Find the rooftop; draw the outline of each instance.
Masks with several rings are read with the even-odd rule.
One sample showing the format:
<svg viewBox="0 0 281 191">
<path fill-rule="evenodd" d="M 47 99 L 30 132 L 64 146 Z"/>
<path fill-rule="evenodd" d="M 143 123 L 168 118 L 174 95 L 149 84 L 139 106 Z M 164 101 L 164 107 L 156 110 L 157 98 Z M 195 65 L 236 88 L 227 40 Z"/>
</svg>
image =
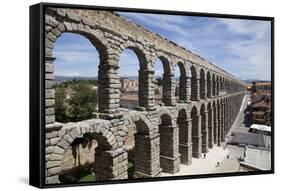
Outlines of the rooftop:
<svg viewBox="0 0 281 191">
<path fill-rule="evenodd" d="M 271 151 L 266 149 L 260 148 L 250 147 L 246 147 L 244 162 L 241 162 L 241 165 L 247 168 L 247 167 L 252 169 L 259 170 L 270 170 L 271 168 Z"/>
</svg>

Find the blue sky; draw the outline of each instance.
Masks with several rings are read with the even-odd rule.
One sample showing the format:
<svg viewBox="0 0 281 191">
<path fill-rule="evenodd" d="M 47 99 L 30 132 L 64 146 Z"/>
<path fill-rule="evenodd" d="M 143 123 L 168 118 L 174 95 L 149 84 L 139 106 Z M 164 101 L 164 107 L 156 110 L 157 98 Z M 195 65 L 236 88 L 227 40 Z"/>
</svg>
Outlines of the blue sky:
<svg viewBox="0 0 281 191">
<path fill-rule="evenodd" d="M 270 55 L 271 50 L 270 37 L 271 39 L 270 22 L 264 21 L 247 20 L 184 16 L 150 14 L 136 13 L 127 13 L 123 12 L 119 14 L 134 22 L 143 26 L 151 31 L 155 32 L 168 39 L 196 53 L 234 75 L 242 79 L 249 79 L 270 80 L 270 62 L 271 64 Z M 97 51 L 91 43 L 85 38 L 79 35 L 65 33 L 55 42 L 54 55 L 57 59 L 55 62 L 55 74 L 67 76 L 96 76 L 98 67 L 99 59 Z M 120 65 L 119 72 L 120 76 L 137 76 L 139 67 L 138 60 L 135 54 L 130 50 L 126 50 L 121 53 L 119 65 Z M 163 72 L 162 64 L 158 60 L 155 66 L 155 72 L 157 76 L 161 75 Z M 178 68 L 175 76 L 179 76 Z"/>
</svg>

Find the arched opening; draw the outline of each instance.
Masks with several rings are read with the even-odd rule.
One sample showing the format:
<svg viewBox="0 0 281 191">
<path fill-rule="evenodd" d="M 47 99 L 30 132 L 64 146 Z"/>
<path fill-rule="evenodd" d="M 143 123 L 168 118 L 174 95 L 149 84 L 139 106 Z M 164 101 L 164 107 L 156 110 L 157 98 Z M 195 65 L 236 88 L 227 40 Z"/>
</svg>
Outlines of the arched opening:
<svg viewBox="0 0 281 191">
<path fill-rule="evenodd" d="M 187 119 L 187 114 L 185 110 L 186 109 L 181 109 L 178 114 L 177 122 L 179 129 L 179 152 L 181 155 L 181 163 L 186 164 L 190 164 L 191 162 L 191 158 L 192 158 L 190 150 L 191 140 L 191 127 L 190 120 Z"/>
<path fill-rule="evenodd" d="M 201 99 L 205 99 L 206 97 L 206 92 L 207 94 L 206 89 L 206 84 L 205 73 L 203 69 L 201 69 L 200 72 L 200 97 Z"/>
<path fill-rule="evenodd" d="M 228 93 L 228 79 L 225 79 L 225 92 Z"/>
<path fill-rule="evenodd" d="M 98 146 L 98 142 L 94 139 L 92 134 L 85 134 L 83 137 L 74 139 L 74 140 L 70 145 L 70 146 L 65 152 L 62 163 L 62 172 L 59 177 L 60 182 L 62 183 L 85 182 L 91 181 L 95 181 L 96 180 L 95 171 L 94 173 L 96 149 Z"/>
<path fill-rule="evenodd" d="M 179 102 L 180 100 L 180 92 L 181 94 L 180 90 L 181 90 L 180 84 L 181 86 L 180 81 L 180 79 L 181 75 L 179 66 L 177 64 L 175 67 L 174 77 L 175 75 L 175 96 L 176 102 Z"/>
<path fill-rule="evenodd" d="M 217 144 L 217 140 L 218 136 L 217 135 L 218 131 L 217 124 L 218 126 L 217 121 L 217 109 L 215 101 L 213 101 L 213 125 L 214 133 L 213 131 L 214 139 L 214 143 Z"/>
<path fill-rule="evenodd" d="M 226 130 L 225 121 L 225 99 L 222 99 L 221 102 L 221 111 L 222 109 L 221 113 L 222 117 L 221 116 L 222 122 L 222 134 L 221 138 L 222 142 L 225 141 Z"/>
<path fill-rule="evenodd" d="M 217 76 L 216 79 L 216 96 L 219 96 L 220 88 L 220 83 L 219 76 Z"/>
<path fill-rule="evenodd" d="M 187 76 L 185 68 L 182 62 L 178 62 L 177 65 L 175 72 L 176 84 L 176 98 L 177 102 L 181 102 L 184 103 L 188 102 L 188 98 L 187 96 L 188 92 L 187 88 Z"/>
<path fill-rule="evenodd" d="M 103 56 L 98 53 L 102 50 L 96 49 L 94 45 L 100 46 L 96 41 L 91 38 L 87 38 L 79 34 L 69 33 L 63 33 L 56 41 L 54 45 L 53 54 L 55 58 L 54 65 L 54 83 L 53 87 L 55 91 L 55 113 L 56 121 L 64 123 L 72 121 L 73 122 L 93 118 L 93 113 L 99 111 L 99 101 L 98 97 L 99 91 L 98 68 L 99 64 L 105 60 L 104 56 Z"/>
<path fill-rule="evenodd" d="M 199 124 L 200 124 L 200 117 L 196 107 L 194 105 L 191 111 L 192 127 L 192 156 L 196 158 L 200 158 L 201 156 L 201 128 Z"/>
<path fill-rule="evenodd" d="M 208 143 L 208 147 L 211 148 L 213 147 L 214 140 L 213 133 L 214 135 L 213 126 L 212 119 L 213 121 L 212 114 L 213 116 L 211 102 L 209 102 L 207 107 L 208 113 L 208 140 L 209 138 Z"/>
<path fill-rule="evenodd" d="M 219 80 L 220 82 L 220 92 L 224 91 L 223 90 L 223 84 L 222 77 L 221 75 Z"/>
<path fill-rule="evenodd" d="M 169 114 L 165 113 L 160 116 L 161 121 L 159 126 L 160 142 L 160 167 L 162 168 L 163 172 L 170 173 L 174 173 L 178 171 L 179 167 L 174 158 L 175 154 L 178 155 L 178 142 L 175 142 L 175 140 L 178 140 L 176 136 L 178 136 L 178 135 L 175 130 L 177 130 L 173 125 L 171 116 Z"/>
<path fill-rule="evenodd" d="M 168 59 L 162 56 L 160 56 L 156 61 L 154 65 L 154 69 L 155 73 L 154 72 L 155 78 L 154 88 L 155 94 L 155 101 L 156 105 L 171 105 L 172 100 L 172 95 L 176 94 L 175 93 L 172 89 L 172 80 L 174 77 L 171 73 L 170 63 L 169 63 Z"/>
<path fill-rule="evenodd" d="M 128 112 L 133 109 L 135 109 L 138 105 L 139 107 L 139 76 L 138 72 L 140 68 L 140 60 L 145 58 L 142 58 L 142 53 L 136 49 L 130 48 L 125 48 L 120 55 L 119 60 L 119 67 L 118 72 L 120 80 L 121 87 L 120 90 L 120 107 L 122 112 Z"/>
<path fill-rule="evenodd" d="M 190 69 L 191 75 L 191 101 L 197 101 L 199 100 L 198 93 L 199 89 L 198 88 L 198 84 L 196 68 L 193 66 L 192 65 Z"/>
<path fill-rule="evenodd" d="M 112 149 L 111 145 L 107 142 L 106 138 L 99 134 L 93 133 L 86 133 L 81 137 L 74 138 L 73 142 L 69 146 L 65 151 L 63 156 L 61 168 L 63 168 L 59 174 L 59 181 L 62 183 L 87 182 L 90 182 L 109 179 L 112 175 L 112 171 L 109 167 L 101 168 L 105 160 L 109 162 L 114 159 L 106 152 Z"/>
<path fill-rule="evenodd" d="M 225 78 L 223 76 L 222 81 L 222 91 L 225 92 L 226 91 L 225 88 Z"/>
<path fill-rule="evenodd" d="M 211 91 L 212 93 L 211 88 L 211 76 L 209 70 L 207 73 L 207 97 L 210 98 L 211 96 Z"/>
<path fill-rule="evenodd" d="M 146 138 L 149 134 L 149 128 L 147 123 L 141 119 L 137 119 L 139 120 L 135 121 L 134 125 L 128 126 L 128 134 L 124 139 L 124 144 L 126 149 L 128 153 L 128 178 L 130 179 L 143 177 L 143 173 L 144 174 L 148 176 L 151 172 L 150 170 L 151 170 L 150 166 L 152 162 L 151 161 L 152 156 L 150 152 L 152 146 L 150 140 Z"/>
<path fill-rule="evenodd" d="M 218 121 L 217 128 L 218 129 L 217 132 L 218 130 L 217 137 L 218 146 L 222 145 L 221 144 L 221 137 L 222 133 L 221 135 L 222 132 L 221 125 L 222 127 L 221 122 L 222 124 L 221 115 L 221 107 L 220 102 L 218 99 L 217 106 L 217 117 Z"/>
<path fill-rule="evenodd" d="M 216 96 L 216 79 L 214 73 L 212 76 L 212 96 Z"/>
<path fill-rule="evenodd" d="M 201 123 L 202 140 L 202 153 L 207 153 L 208 151 L 208 140 L 207 123 L 207 118 L 206 109 L 204 104 L 202 104 L 200 109 Z"/>
</svg>

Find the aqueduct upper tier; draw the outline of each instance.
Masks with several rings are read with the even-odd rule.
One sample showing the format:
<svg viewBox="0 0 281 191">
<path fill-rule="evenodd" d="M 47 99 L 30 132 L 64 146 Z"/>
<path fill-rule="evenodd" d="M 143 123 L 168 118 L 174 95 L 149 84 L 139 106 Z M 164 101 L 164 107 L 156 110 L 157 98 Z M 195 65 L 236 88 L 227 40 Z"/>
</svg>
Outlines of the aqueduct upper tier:
<svg viewBox="0 0 281 191">
<path fill-rule="evenodd" d="M 220 145 L 239 111 L 245 92 L 245 83 L 199 56 L 156 34 L 119 16 L 115 12 L 106 11 L 53 8 L 46 8 L 45 13 L 45 82 L 46 162 L 46 183 L 57 183 L 59 175 L 63 173 L 62 164 L 65 156 L 65 152 L 77 138 L 90 134 L 97 140 L 98 146 L 95 153 L 95 165 L 94 169 L 97 180 L 124 179 L 128 177 L 127 171 L 128 155 L 124 142 L 130 128 L 134 129 L 134 157 L 135 167 L 134 178 L 161 176 L 161 172 L 175 173 L 179 171 L 179 164 L 183 163 L 187 165 L 192 162 L 192 157 L 199 157 L 213 147 L 214 144 Z M 55 122 L 54 106 L 55 102 L 55 93 L 53 88 L 54 72 L 54 63 L 53 50 L 54 44 L 61 34 L 67 32 L 76 33 L 86 37 L 97 49 L 100 59 L 98 75 L 99 91 L 99 119 L 92 119 L 79 122 L 63 124 Z M 120 82 L 118 72 L 119 57 L 122 51 L 127 48 L 133 50 L 137 55 L 139 62 L 139 107 L 125 116 L 120 111 Z M 164 69 L 163 79 L 165 83 L 163 87 L 163 106 L 156 106 L 154 96 L 154 64 L 156 59 L 160 59 Z M 179 87 L 179 101 L 177 102 L 175 96 L 176 84 L 175 69 L 178 65 L 180 70 Z"/>
</svg>

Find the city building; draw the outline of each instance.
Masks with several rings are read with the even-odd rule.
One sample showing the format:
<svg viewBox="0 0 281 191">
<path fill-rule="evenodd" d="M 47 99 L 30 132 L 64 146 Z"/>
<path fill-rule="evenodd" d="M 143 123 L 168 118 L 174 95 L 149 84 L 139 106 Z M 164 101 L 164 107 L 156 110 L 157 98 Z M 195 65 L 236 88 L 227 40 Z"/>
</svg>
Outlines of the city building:
<svg viewBox="0 0 281 191">
<path fill-rule="evenodd" d="M 258 82 L 260 83 L 256 83 L 256 93 L 269 94 L 271 94 L 271 82 Z"/>
<path fill-rule="evenodd" d="M 251 99 L 251 108 L 252 120 L 253 124 L 260 124 L 267 125 L 271 126 L 271 95 L 269 94 L 264 95 L 266 94 L 253 93 Z"/>
</svg>

